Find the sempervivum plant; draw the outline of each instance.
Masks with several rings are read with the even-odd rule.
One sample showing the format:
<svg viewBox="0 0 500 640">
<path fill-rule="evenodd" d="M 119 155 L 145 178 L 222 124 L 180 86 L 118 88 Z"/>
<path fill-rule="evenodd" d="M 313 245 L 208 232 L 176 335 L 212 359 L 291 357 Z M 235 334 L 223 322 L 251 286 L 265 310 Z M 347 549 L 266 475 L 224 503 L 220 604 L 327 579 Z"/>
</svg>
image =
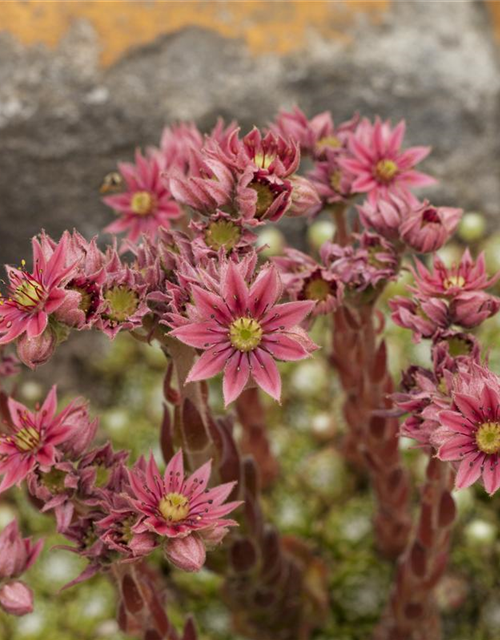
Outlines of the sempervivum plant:
<svg viewBox="0 0 500 640">
<path fill-rule="evenodd" d="M 462 210 L 436 203 L 413 191 L 436 181 L 417 167 L 431 148 L 404 145 L 405 124 L 358 117 L 338 124 L 327 111 L 309 119 L 298 107 L 281 113 L 267 128 L 242 132 L 235 121 L 227 125 L 221 120 L 206 136 L 191 122 L 165 128 L 157 148 L 148 148 L 105 179 L 102 199 L 118 216 L 103 231 L 113 236 L 110 244 L 66 230 L 57 241 L 42 231 L 32 242 L 33 264 L 7 268 L 7 283 L 0 301 L 0 493 L 28 492 L 31 505 L 54 518 L 56 532 L 69 542 L 65 547 L 86 560 L 85 568 L 67 587 L 106 573 L 117 587 L 119 629 L 143 640 L 196 640 L 196 625 L 186 610 L 182 631 L 176 629 L 190 577 L 178 579 L 180 572 L 214 574 L 238 637 L 290 640 L 332 636 L 329 585 L 337 585 L 344 569 L 327 563 L 333 554 L 310 540 L 279 533 L 276 522 L 313 535 L 327 527 L 330 537 L 338 536 L 335 496 L 342 495 L 342 506 L 357 507 L 336 474 L 328 475 L 342 455 L 354 469 L 351 487 L 371 487 L 375 552 L 397 566 L 395 581 L 372 633 L 377 640 L 437 640 L 441 637 L 436 587 L 446 571 L 456 510 L 452 491 L 476 485 L 492 497 L 500 487 L 500 383 L 474 330 L 500 310 L 493 288 L 499 276 L 487 273 L 485 256 L 467 248 L 453 265 L 436 254 L 453 234 Z M 78 398 L 58 408 L 55 385 L 41 405 L 27 406 L 17 399 L 20 362 L 34 369 L 48 361 L 72 332 L 95 331 L 111 340 L 125 334 L 146 345 L 158 344 L 165 357 L 163 419 L 159 429 L 159 447 L 147 458 L 128 441 L 126 449 L 106 440 L 89 404 Z M 42 545 L 23 538 L 14 521 L 0 535 L 0 605 L 7 614 L 22 615 L 33 610 L 33 594 L 19 576 L 34 563 Z M 278 481 L 283 443 L 268 426 L 278 416 L 291 434 L 295 424 L 311 422 L 323 449 L 303 461 L 294 450 L 294 473 L 287 487 L 308 488 L 305 510 L 318 515 L 294 520 L 293 495 L 284 495 Z M 316 249 L 285 247 L 276 254 L 259 243 L 259 233 L 270 223 L 295 224 L 332 214 L 335 228 Z M 389 362 L 395 329 L 429 345 L 427 364 L 408 362 L 400 382 L 393 379 Z M 428 462 L 417 511 L 411 505 L 415 477 L 401 453 L 399 435 L 412 440 Z M 151 387 L 150 373 L 126 389 L 133 404 L 141 381 Z M 326 480 L 317 481 L 322 459 L 328 459 Z M 325 410 L 319 413 L 310 397 L 318 393 Z M 393 328 L 386 332 L 385 313 L 391 314 Z M 346 535 L 341 557 L 355 539 Z M 397 280 L 405 275 L 406 290 Z"/>
</svg>

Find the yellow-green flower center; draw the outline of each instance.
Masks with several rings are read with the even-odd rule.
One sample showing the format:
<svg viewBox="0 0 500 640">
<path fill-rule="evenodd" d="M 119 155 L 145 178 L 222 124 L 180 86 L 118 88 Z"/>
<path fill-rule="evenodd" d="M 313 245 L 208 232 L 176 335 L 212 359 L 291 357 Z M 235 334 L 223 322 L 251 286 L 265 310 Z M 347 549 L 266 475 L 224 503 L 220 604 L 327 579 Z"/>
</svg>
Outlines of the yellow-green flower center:
<svg viewBox="0 0 500 640">
<path fill-rule="evenodd" d="M 445 289 L 447 289 L 453 287 L 463 287 L 466 283 L 466 281 L 464 277 L 459 275 L 454 275 L 456 276 L 451 276 L 448 278 L 444 280 L 443 285 Z"/>
<path fill-rule="evenodd" d="M 135 193 L 132 197 L 130 206 L 133 212 L 138 215 L 147 215 L 151 213 L 153 209 L 154 205 L 154 198 L 149 192 L 145 191 L 140 191 Z"/>
<path fill-rule="evenodd" d="M 67 473 L 59 469 L 53 468 L 50 471 L 41 473 L 41 479 L 44 486 L 53 494 L 62 493 L 65 489 L 65 485 L 64 483 Z"/>
<path fill-rule="evenodd" d="M 272 163 L 276 157 L 274 154 L 264 154 L 260 152 L 255 154 L 254 161 L 257 166 L 267 170 Z"/>
<path fill-rule="evenodd" d="M 123 286 L 118 285 L 109 289 L 104 295 L 104 297 L 108 304 L 107 316 L 112 320 L 119 322 L 123 322 L 129 319 L 137 309 L 139 302 L 137 294 L 133 291 Z"/>
<path fill-rule="evenodd" d="M 305 289 L 305 297 L 312 300 L 325 301 L 330 293 L 330 284 L 321 278 L 314 278 L 307 283 Z"/>
<path fill-rule="evenodd" d="M 330 179 L 330 184 L 335 191 L 340 192 L 341 183 L 342 175 L 342 171 L 338 169 L 331 174 Z"/>
<path fill-rule="evenodd" d="M 375 171 L 376 176 L 381 182 L 388 183 L 393 179 L 398 172 L 398 166 L 393 160 L 385 159 L 379 161 L 376 166 Z"/>
<path fill-rule="evenodd" d="M 483 452 L 487 454 L 494 454 L 500 452 L 500 424 L 496 422 L 486 422 L 481 424 L 475 435 L 477 446 Z"/>
<path fill-rule="evenodd" d="M 14 300 L 21 306 L 28 308 L 32 308 L 37 307 L 44 295 L 44 289 L 42 285 L 33 280 L 24 280 L 16 289 L 13 296 Z"/>
<path fill-rule="evenodd" d="M 259 323 L 254 319 L 246 317 L 243 317 L 236 320 L 230 325 L 229 336 L 231 344 L 237 349 L 242 352 L 248 352 L 254 350 L 261 342 L 263 332 Z"/>
<path fill-rule="evenodd" d="M 268 185 L 261 183 L 257 181 L 252 181 L 249 185 L 257 194 L 256 213 L 256 217 L 260 217 L 264 215 L 268 209 L 272 204 L 274 200 L 274 195 L 271 189 Z"/>
<path fill-rule="evenodd" d="M 220 220 L 215 222 L 210 223 L 205 233 L 205 240 L 207 245 L 214 250 L 218 250 L 221 248 L 225 248 L 228 252 L 235 247 L 239 240 L 241 235 L 240 228 L 231 221 Z"/>
<path fill-rule="evenodd" d="M 322 147 L 339 148 L 342 146 L 342 142 L 336 136 L 330 135 L 331 136 L 326 136 L 318 140 L 317 145 L 318 147 Z"/>
<path fill-rule="evenodd" d="M 161 499 L 158 507 L 161 514 L 168 522 L 178 522 L 187 518 L 189 511 L 189 500 L 183 495 L 175 492 L 168 494 Z"/>
<path fill-rule="evenodd" d="M 16 433 L 14 437 L 15 443 L 19 451 L 26 452 L 35 450 L 38 445 L 40 441 L 40 433 L 33 427 L 29 426 L 23 428 Z"/>
</svg>

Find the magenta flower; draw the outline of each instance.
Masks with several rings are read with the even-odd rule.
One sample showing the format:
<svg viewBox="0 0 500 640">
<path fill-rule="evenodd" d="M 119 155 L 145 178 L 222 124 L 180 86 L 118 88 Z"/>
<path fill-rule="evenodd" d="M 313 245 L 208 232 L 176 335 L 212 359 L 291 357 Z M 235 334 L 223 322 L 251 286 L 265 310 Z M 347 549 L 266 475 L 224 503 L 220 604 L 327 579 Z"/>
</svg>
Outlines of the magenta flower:
<svg viewBox="0 0 500 640">
<path fill-rule="evenodd" d="M 468 487 L 481 478 L 487 491 L 490 495 L 496 492 L 500 486 L 500 378 L 487 369 L 478 365 L 473 365 L 470 372 L 459 373 L 456 377 L 452 393 L 453 403 L 451 409 L 439 413 L 440 428 L 438 433 L 441 444 L 438 451 L 438 457 L 442 460 L 459 463 L 455 482 L 458 489 Z"/>
<path fill-rule="evenodd" d="M 436 251 L 442 247 L 454 232 L 460 220 L 462 213 L 462 209 L 447 207 L 435 207 L 430 205 L 427 200 L 421 203 L 421 205 L 414 208 L 403 221 L 400 227 L 400 231 L 401 239 L 409 246 L 416 251 L 422 253 L 428 253 Z"/>
<path fill-rule="evenodd" d="M 43 546 L 43 540 L 33 545 L 31 538 L 22 538 L 16 520 L 13 520 L 0 534 L 0 607 L 9 614 L 21 616 L 33 611 L 33 595 L 30 589 L 22 582 L 16 579 L 33 565 L 40 553 Z"/>
<path fill-rule="evenodd" d="M 248 286 L 238 266 L 230 261 L 225 268 L 218 293 L 213 293 L 193 284 L 191 289 L 195 307 L 190 322 L 173 330 L 170 334 L 189 345 L 205 351 L 190 371 L 187 382 L 208 379 L 224 370 L 223 391 L 226 405 L 236 399 L 243 390 L 251 376 L 257 385 L 278 401 L 281 395 L 281 379 L 274 359 L 289 361 L 307 358 L 316 347 L 298 325 L 314 309 L 315 301 L 305 301 L 276 304 L 282 292 L 282 285 L 275 267 L 262 270 L 252 286 Z"/>
<path fill-rule="evenodd" d="M 390 193 L 407 192 L 412 188 L 431 185 L 436 182 L 433 178 L 414 169 L 415 165 L 425 158 L 430 152 L 430 147 L 412 147 L 404 151 L 401 147 L 405 132 L 405 122 L 401 121 L 393 130 L 389 121 L 383 122 L 377 117 L 375 123 L 371 123 L 366 119 L 362 120 L 355 133 L 349 138 L 349 150 L 353 157 L 340 158 L 340 165 L 354 176 L 352 191 L 366 193 L 373 199 L 382 196 L 386 196 Z"/>
<path fill-rule="evenodd" d="M 71 276 L 74 265 L 66 266 L 67 237 L 63 236 L 50 257 L 47 259 L 38 240 L 34 238 L 32 242 L 34 270 L 30 273 L 23 268 L 6 267 L 9 280 L 9 290 L 8 297 L 0 299 L 0 344 L 9 343 L 24 333 L 31 339 L 40 336 L 46 329 L 49 316 L 57 310 L 64 302 L 67 295 L 63 287 Z"/>
<path fill-rule="evenodd" d="M 131 529 L 135 533 L 153 532 L 165 538 L 164 550 L 168 558 L 185 570 L 199 570 L 205 561 L 205 547 L 221 540 L 228 528 L 238 523 L 224 517 L 239 506 L 241 502 L 224 503 L 235 486 L 234 482 L 223 484 L 207 490 L 211 472 L 211 462 L 207 462 L 189 477 L 185 478 L 182 449 L 169 462 L 163 475 L 159 471 L 152 455 L 144 472 L 137 466 L 129 472 L 131 490 L 134 496 L 131 501 L 137 512 L 144 517 Z"/>
<path fill-rule="evenodd" d="M 0 435 L 0 472 L 4 476 L 0 486 L 0 492 L 4 491 L 13 485 L 18 484 L 25 479 L 29 472 L 38 467 L 47 472 L 56 463 L 58 456 L 57 445 L 61 445 L 64 441 L 73 436 L 73 430 L 76 423 L 71 420 L 75 403 L 70 403 L 64 410 L 56 415 L 57 401 L 56 387 L 54 385 L 40 408 L 34 412 L 29 411 L 25 406 L 11 398 L 8 399 L 8 407 L 10 416 L 9 433 Z"/>
<path fill-rule="evenodd" d="M 157 233 L 159 227 L 170 227 L 172 221 L 182 217 L 183 211 L 173 199 L 161 175 L 165 168 L 159 155 L 144 157 L 140 152 L 136 150 L 135 163 L 119 163 L 119 169 L 125 181 L 126 191 L 122 193 L 105 196 L 102 200 L 117 212 L 120 217 L 104 229 L 109 233 L 120 233 L 127 232 L 127 237 L 131 242 L 135 242 L 141 234 L 154 238 Z"/>
</svg>

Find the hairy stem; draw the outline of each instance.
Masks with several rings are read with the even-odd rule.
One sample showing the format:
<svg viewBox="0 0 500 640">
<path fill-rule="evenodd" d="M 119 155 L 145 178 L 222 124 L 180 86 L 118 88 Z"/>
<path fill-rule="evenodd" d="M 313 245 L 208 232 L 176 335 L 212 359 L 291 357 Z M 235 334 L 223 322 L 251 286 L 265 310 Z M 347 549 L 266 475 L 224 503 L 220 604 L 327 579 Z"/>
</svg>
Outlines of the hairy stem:
<svg viewBox="0 0 500 640">
<path fill-rule="evenodd" d="M 434 598 L 434 588 L 445 571 L 449 554 L 450 532 L 455 519 L 456 510 L 451 491 L 453 480 L 453 472 L 450 465 L 430 456 L 427 470 L 426 481 L 422 490 L 419 518 L 408 546 L 399 561 L 390 599 L 385 614 L 374 635 L 374 640 L 440 640 L 441 635 L 440 621 Z"/>
<path fill-rule="evenodd" d="M 374 324 L 375 312 L 372 303 L 356 309 L 342 308 L 334 313 L 333 353 L 332 360 L 337 369 L 345 393 L 344 414 L 349 430 L 344 445 L 345 456 L 369 472 L 376 500 L 375 526 L 378 545 L 382 552 L 389 557 L 397 558 L 406 545 L 411 524 L 409 509 L 409 481 L 407 471 L 403 468 L 398 443 L 398 419 L 382 415 L 391 406 L 387 396 L 393 391 L 393 382 L 387 367 L 387 352 L 384 340 L 378 340 Z"/>
</svg>

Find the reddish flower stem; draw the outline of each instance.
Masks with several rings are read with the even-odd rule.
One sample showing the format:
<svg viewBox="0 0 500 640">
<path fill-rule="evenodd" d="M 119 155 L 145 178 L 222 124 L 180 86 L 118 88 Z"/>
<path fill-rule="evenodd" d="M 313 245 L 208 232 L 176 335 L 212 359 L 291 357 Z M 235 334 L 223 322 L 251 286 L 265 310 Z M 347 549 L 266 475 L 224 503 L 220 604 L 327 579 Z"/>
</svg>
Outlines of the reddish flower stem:
<svg viewBox="0 0 500 640">
<path fill-rule="evenodd" d="M 394 583 L 386 612 L 374 635 L 374 640 L 440 640 L 441 636 L 440 620 L 434 597 L 434 588 L 442 576 L 447 564 L 450 542 L 450 532 L 455 519 L 456 511 L 455 505 L 451 492 L 453 481 L 453 472 L 449 464 L 431 457 L 428 464 L 426 478 L 422 491 L 419 518 L 410 541 L 405 552 L 399 560 Z"/>
</svg>

